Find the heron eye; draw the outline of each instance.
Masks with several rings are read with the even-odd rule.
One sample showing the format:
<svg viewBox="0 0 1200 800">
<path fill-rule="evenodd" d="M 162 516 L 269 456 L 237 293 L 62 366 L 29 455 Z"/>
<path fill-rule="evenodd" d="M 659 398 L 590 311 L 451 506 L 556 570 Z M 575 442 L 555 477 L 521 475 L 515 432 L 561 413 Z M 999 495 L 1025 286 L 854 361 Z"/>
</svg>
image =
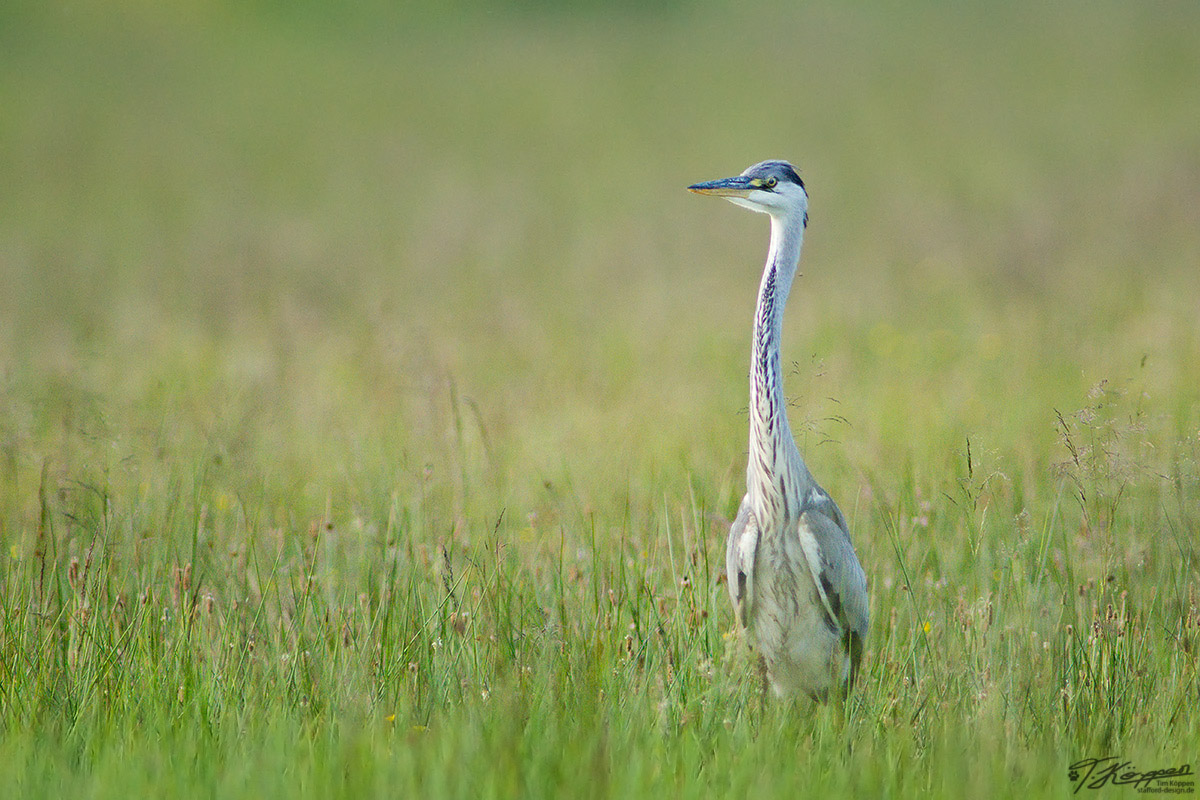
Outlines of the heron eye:
<svg viewBox="0 0 1200 800">
<path fill-rule="evenodd" d="M 777 178 L 773 176 L 767 178 L 764 182 L 764 186 L 768 189 L 772 189 L 776 186 L 777 182 Z"/>
</svg>

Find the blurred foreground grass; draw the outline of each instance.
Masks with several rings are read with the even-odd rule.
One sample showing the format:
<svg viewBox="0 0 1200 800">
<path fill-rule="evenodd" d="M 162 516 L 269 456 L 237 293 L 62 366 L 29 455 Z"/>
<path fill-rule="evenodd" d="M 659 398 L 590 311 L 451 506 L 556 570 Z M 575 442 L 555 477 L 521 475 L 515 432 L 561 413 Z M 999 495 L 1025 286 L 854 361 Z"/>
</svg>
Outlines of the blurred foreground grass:
<svg viewBox="0 0 1200 800">
<path fill-rule="evenodd" d="M 620 16 L 467 4 L 456 22 L 378 8 L 346 20 L 325 11 L 81 3 L 56 9 L 16 3 L 0 16 L 0 599 L 0 775 L 30 796 L 80 788 L 99 798 L 117 793 L 567 795 L 852 793 L 948 796 L 1069 791 L 1065 766 L 1074 758 L 1119 753 L 1147 769 L 1196 761 L 1200 379 L 1200 53 L 1194 46 L 1200 14 L 1192 4 L 980 7 L 667 7 Z M 763 706 L 718 582 L 725 530 L 742 492 L 749 324 L 766 237 L 764 220 L 686 194 L 687 183 L 731 174 L 766 156 L 797 161 L 813 193 L 812 225 L 785 330 L 793 423 L 812 467 L 846 510 L 872 587 L 873 628 L 865 678 L 846 710 Z"/>
</svg>

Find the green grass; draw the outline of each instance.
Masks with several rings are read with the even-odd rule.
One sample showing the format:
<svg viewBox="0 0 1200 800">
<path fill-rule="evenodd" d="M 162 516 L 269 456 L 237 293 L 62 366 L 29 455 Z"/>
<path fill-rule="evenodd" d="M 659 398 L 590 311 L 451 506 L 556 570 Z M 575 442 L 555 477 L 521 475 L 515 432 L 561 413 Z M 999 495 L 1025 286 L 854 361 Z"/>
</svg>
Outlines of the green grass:
<svg viewBox="0 0 1200 800">
<path fill-rule="evenodd" d="M 816 796 L 1066 796 L 1073 759 L 1120 754 L 1145 770 L 1198 762 L 1200 574 L 1200 127 L 1200 12 L 1192 3 L 968 7 L 663 5 L 610 18 L 594 3 L 570 9 L 472 2 L 453 21 L 366 4 L 345 18 L 323 8 L 78 3 L 58 10 L 17 3 L 0 13 L 0 669 L 0 782 L 23 796 Z M 748 333 L 767 231 L 762 219 L 683 190 L 770 156 L 796 160 L 812 191 L 812 224 L 784 332 L 792 422 L 811 468 L 844 508 L 870 581 L 872 626 L 861 683 L 843 708 L 764 702 L 720 580 L 725 532 L 743 491 Z"/>
</svg>

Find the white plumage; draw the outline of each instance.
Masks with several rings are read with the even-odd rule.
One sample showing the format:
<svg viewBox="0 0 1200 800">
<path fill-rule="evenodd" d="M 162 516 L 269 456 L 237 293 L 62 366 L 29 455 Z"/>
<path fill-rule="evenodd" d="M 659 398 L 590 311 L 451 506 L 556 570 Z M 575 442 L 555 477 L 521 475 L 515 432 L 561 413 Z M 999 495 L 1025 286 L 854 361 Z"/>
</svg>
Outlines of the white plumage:
<svg viewBox="0 0 1200 800">
<path fill-rule="evenodd" d="M 868 604 L 865 574 L 851 544 L 845 518 L 831 497 L 817 484 L 800 455 L 790 431 L 782 389 L 779 345 L 783 311 L 797 268 L 807 221 L 808 198 L 803 182 L 790 163 L 766 160 L 749 168 L 741 176 L 693 185 L 691 191 L 725 197 L 736 204 L 771 215 L 771 239 L 755 312 L 750 381 L 750 432 L 747 489 L 727 542 L 727 577 L 736 615 L 759 649 L 772 688 L 779 697 L 802 693 L 823 701 L 832 690 L 847 691 L 855 679 L 868 626 Z"/>
</svg>

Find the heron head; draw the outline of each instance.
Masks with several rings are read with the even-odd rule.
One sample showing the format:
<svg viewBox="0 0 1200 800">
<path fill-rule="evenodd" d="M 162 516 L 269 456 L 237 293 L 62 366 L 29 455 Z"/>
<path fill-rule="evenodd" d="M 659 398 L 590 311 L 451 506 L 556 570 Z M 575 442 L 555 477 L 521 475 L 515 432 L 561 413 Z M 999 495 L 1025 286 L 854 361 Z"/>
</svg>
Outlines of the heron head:
<svg viewBox="0 0 1200 800">
<path fill-rule="evenodd" d="M 785 217 L 796 213 L 806 220 L 808 196 L 802 180 L 793 166 L 789 162 L 778 160 L 767 160 L 747 168 L 740 176 L 694 184 L 687 188 L 692 192 L 723 197 L 738 205 L 776 217 Z"/>
</svg>

